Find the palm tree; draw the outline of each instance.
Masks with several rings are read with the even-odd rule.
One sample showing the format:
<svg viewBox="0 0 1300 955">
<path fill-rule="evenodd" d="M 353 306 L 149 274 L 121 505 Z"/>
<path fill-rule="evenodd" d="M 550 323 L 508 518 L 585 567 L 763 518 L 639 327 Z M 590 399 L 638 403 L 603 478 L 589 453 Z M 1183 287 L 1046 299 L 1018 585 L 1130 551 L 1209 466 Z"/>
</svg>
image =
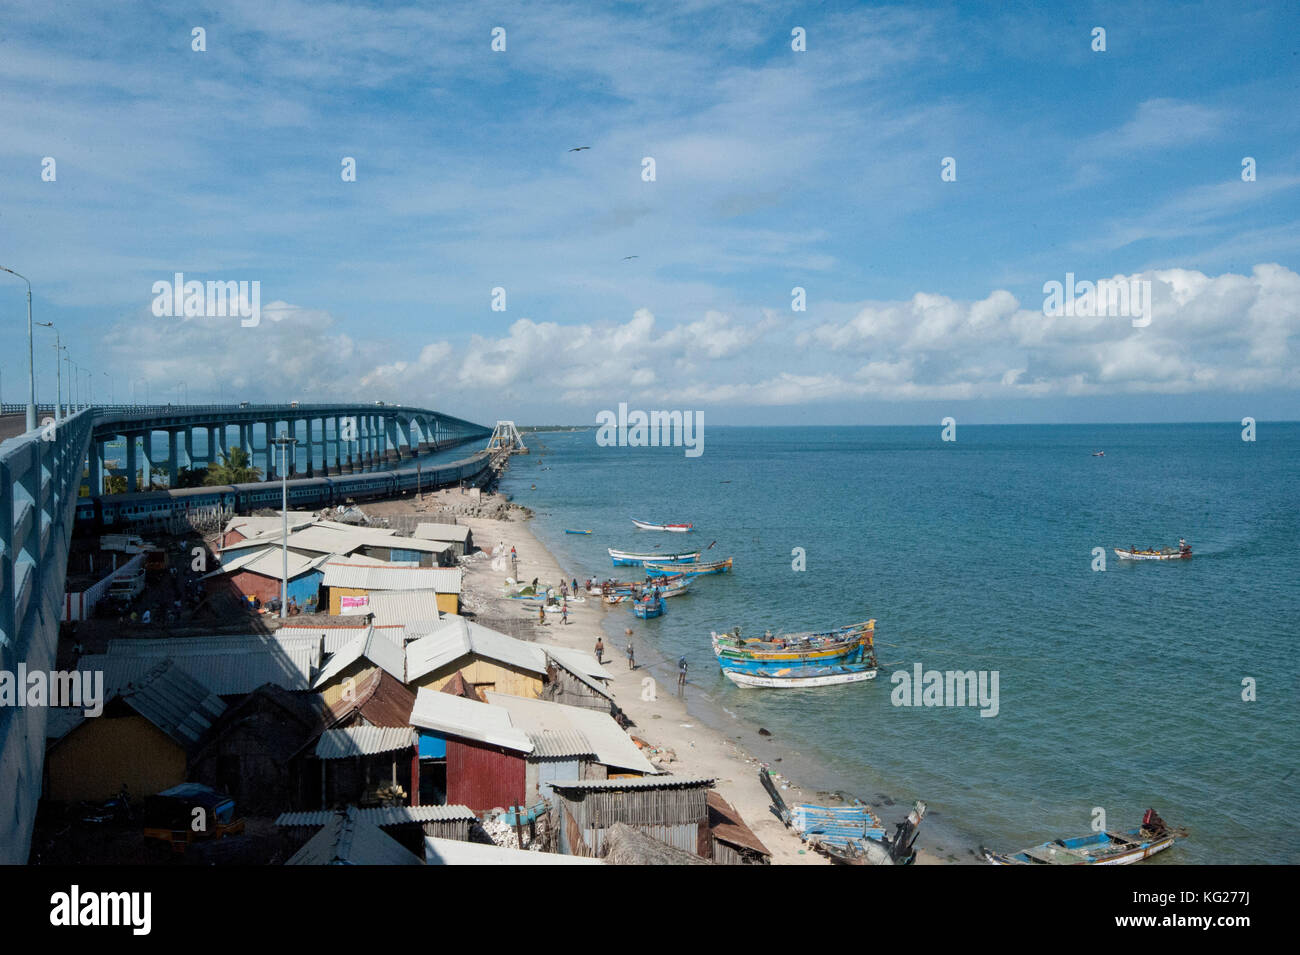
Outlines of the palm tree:
<svg viewBox="0 0 1300 955">
<path fill-rule="evenodd" d="M 221 460 L 208 466 L 204 484 L 209 486 L 248 483 L 260 481 L 262 476 L 261 469 L 251 465 L 249 453 L 241 448 L 234 448 L 227 452 L 220 452 Z"/>
</svg>

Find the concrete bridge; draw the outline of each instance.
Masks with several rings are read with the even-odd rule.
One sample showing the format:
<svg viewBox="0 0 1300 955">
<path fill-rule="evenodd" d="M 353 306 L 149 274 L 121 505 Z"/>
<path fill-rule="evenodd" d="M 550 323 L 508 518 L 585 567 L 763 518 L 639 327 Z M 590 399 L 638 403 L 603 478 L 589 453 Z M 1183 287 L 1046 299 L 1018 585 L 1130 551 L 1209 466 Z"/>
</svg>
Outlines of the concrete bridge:
<svg viewBox="0 0 1300 955">
<path fill-rule="evenodd" d="M 137 442 L 142 438 L 146 467 L 166 466 L 174 486 L 179 467 L 212 463 L 221 451 L 238 446 L 263 459 L 266 478 L 276 477 L 273 438 L 284 430 L 302 440 L 289 470 L 310 475 L 379 468 L 411 456 L 491 434 L 492 429 L 426 409 L 387 405 L 239 405 L 189 406 L 95 406 L 69 414 L 51 405 L 38 406 L 38 430 L 25 432 L 25 405 L 0 406 L 0 481 L 0 694 L 7 679 L 11 699 L 0 696 L 0 864 L 23 864 L 28 857 L 37 803 L 41 792 L 48 705 L 24 705 L 26 685 L 17 685 L 19 671 L 50 673 L 55 663 L 68 553 L 76 503 L 87 468 L 90 493 L 102 493 L 107 469 L 104 457 L 105 445 L 119 437 L 127 438 L 127 461 L 112 473 L 122 473 L 134 490 Z M 162 462 L 153 460 L 152 435 L 165 432 L 168 452 Z M 195 458 L 194 434 L 204 430 L 205 459 Z M 260 447 L 254 445 L 257 427 L 265 433 Z"/>
</svg>

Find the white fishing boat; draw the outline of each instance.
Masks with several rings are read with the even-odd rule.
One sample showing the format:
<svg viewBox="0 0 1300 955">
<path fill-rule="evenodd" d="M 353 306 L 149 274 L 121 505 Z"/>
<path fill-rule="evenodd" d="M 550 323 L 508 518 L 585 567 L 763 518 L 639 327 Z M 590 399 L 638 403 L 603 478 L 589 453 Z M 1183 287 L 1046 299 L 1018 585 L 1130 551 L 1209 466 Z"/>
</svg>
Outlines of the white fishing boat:
<svg viewBox="0 0 1300 955">
<path fill-rule="evenodd" d="M 1188 559 L 1192 557 L 1192 550 L 1185 540 L 1180 539 L 1177 549 L 1172 548 L 1154 549 L 1139 549 L 1135 548 L 1125 549 L 1115 548 L 1114 552 L 1119 559 L 1139 561 L 1144 560 L 1173 560 Z"/>
<path fill-rule="evenodd" d="M 643 530 L 656 531 L 681 532 L 690 532 L 693 528 L 693 524 L 689 523 L 680 523 L 666 524 L 647 522 L 636 519 L 631 519 L 636 527 Z"/>
<path fill-rule="evenodd" d="M 876 678 L 877 670 L 874 665 L 863 663 L 820 666 L 805 666 L 749 670 L 723 669 L 725 676 L 739 686 L 749 688 L 796 688 L 825 686 L 860 682 Z"/>
</svg>

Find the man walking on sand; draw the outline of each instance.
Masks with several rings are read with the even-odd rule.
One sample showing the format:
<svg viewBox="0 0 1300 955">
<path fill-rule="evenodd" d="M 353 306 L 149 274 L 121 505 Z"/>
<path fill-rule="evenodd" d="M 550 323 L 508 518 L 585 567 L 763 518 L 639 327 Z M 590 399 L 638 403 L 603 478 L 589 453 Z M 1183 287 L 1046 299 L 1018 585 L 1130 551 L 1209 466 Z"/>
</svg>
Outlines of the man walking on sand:
<svg viewBox="0 0 1300 955">
<path fill-rule="evenodd" d="M 595 646 L 595 655 L 598 663 L 603 663 L 603 654 L 605 649 L 602 638 L 598 636 Z"/>
<path fill-rule="evenodd" d="M 545 615 L 545 611 L 544 606 L 539 606 L 539 625 L 546 625 Z"/>
<path fill-rule="evenodd" d="M 678 680 L 678 687 L 684 687 L 686 682 L 688 664 L 684 655 L 679 658 L 678 665 L 679 669 Z"/>
<path fill-rule="evenodd" d="M 634 657 L 634 646 L 630 639 L 629 639 L 626 650 L 629 670 L 634 670 L 636 667 Z"/>
<path fill-rule="evenodd" d="M 567 615 L 568 612 L 567 607 L 567 600 L 562 603 L 561 610 L 561 617 L 563 626 L 568 624 Z"/>
</svg>

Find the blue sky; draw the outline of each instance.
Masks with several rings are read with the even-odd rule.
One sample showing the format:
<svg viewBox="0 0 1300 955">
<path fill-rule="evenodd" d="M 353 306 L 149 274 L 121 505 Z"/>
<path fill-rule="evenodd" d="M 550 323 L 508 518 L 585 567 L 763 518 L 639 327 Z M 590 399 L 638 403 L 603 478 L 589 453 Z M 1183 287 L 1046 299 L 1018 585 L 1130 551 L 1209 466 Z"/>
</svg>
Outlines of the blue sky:
<svg viewBox="0 0 1300 955">
<path fill-rule="evenodd" d="M 1300 6 L 1293 3 L 1072 4 L 1058 12 L 1032 4 L 897 5 L 742 3 L 234 3 L 216 6 L 0 4 L 0 262 L 33 280 L 37 320 L 56 321 L 78 362 L 95 370 L 95 395 L 176 401 L 381 399 L 434 407 L 477 420 L 586 421 L 612 407 L 702 409 L 713 423 L 931 423 L 948 414 L 969 422 L 1295 418 L 1300 388 L 1300 109 Z M 1153 322 L 1139 329 L 1123 318 L 1050 319 L 1042 314 L 1044 282 L 1129 275 L 1153 283 Z M 260 281 L 263 321 L 154 317 L 152 285 L 178 272 L 191 279 Z M 3 399 L 17 401 L 26 371 L 22 284 L 2 277 Z M 41 395 L 52 395 L 52 336 L 38 330 Z M 807 311 L 791 311 L 793 287 L 807 289 Z M 341 180 L 342 157 L 356 158 L 357 181 Z M 956 159 L 956 182 L 940 180 L 942 158 Z M 807 30 L 806 52 L 790 49 L 795 26 Z M 57 181 L 41 181 L 43 158 L 55 158 Z M 193 27 L 206 30 L 206 52 L 191 50 Z M 506 28 L 506 51 L 490 49 L 495 26 Z M 490 309 L 494 287 L 506 289 L 506 311 Z M 1245 156 L 1256 159 L 1256 181 L 1240 178 Z M 1096 26 L 1106 29 L 1106 52 L 1091 50 Z M 656 181 L 641 179 L 645 156 L 656 160 Z"/>
</svg>

